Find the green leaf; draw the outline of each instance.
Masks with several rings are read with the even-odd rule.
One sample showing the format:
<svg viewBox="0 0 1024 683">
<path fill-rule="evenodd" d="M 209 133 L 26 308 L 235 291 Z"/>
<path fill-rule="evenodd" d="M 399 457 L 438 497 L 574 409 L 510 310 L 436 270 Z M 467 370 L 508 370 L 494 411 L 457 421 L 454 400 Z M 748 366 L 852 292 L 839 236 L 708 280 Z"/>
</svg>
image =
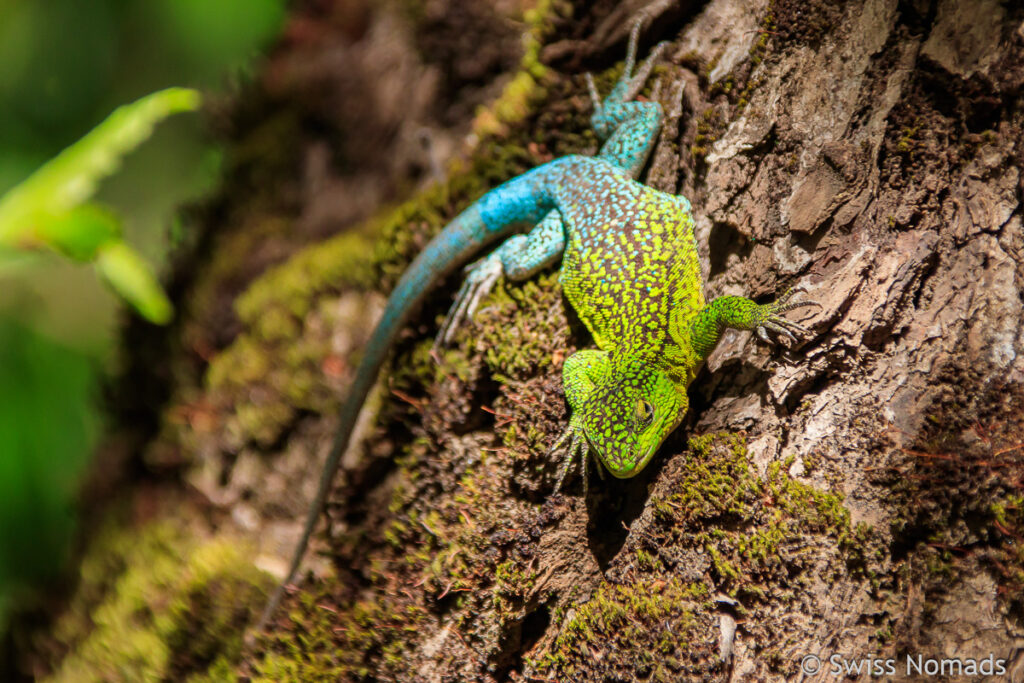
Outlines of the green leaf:
<svg viewBox="0 0 1024 683">
<path fill-rule="evenodd" d="M 116 292 L 134 306 L 147 319 L 161 324 L 169 321 L 173 313 L 171 305 L 145 261 L 120 239 L 120 222 L 115 214 L 95 204 L 85 204 L 96 191 L 99 181 L 117 170 L 123 157 L 150 136 L 155 125 L 174 113 L 198 109 L 200 93 L 186 88 L 169 88 L 149 95 L 131 104 L 120 107 L 99 125 L 0 198 L 0 269 L 15 264 L 10 252 L 48 248 L 75 260 L 86 262 L 96 260 L 96 268 Z"/>
<path fill-rule="evenodd" d="M 74 260 L 85 262 L 94 260 L 99 249 L 106 244 L 120 240 L 120 222 L 117 216 L 109 210 L 91 202 L 62 215 L 55 216 L 39 224 L 37 228 L 37 234 L 49 247 Z"/>
<path fill-rule="evenodd" d="M 98 182 L 115 171 L 123 157 L 150 136 L 156 123 L 175 113 L 197 109 L 200 103 L 200 94 L 192 89 L 170 88 L 149 95 L 131 104 L 119 107 L 105 120 L 81 139 L 70 146 L 0 198 L 0 246 L 15 246 L 32 245 L 39 222 L 65 214 L 90 198 L 95 192 Z"/>
<path fill-rule="evenodd" d="M 122 242 L 112 242 L 99 249 L 95 263 L 97 270 L 106 282 L 123 298 L 135 307 L 143 317 L 157 324 L 165 324 L 171 320 L 173 313 L 173 308 L 146 262 L 133 250 Z"/>
</svg>

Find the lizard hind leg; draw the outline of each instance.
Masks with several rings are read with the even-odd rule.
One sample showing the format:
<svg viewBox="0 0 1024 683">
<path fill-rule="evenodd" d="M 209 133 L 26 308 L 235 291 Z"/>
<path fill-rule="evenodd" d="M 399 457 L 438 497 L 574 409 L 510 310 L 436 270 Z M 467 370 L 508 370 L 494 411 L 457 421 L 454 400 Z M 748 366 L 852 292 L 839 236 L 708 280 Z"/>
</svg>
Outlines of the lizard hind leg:
<svg viewBox="0 0 1024 683">
<path fill-rule="evenodd" d="M 548 213 L 538 225 L 526 235 L 516 235 L 508 239 L 497 249 L 487 256 L 468 267 L 466 277 L 436 337 L 435 346 L 440 347 L 450 343 L 456 330 L 474 315 L 479 305 L 503 276 L 512 281 L 519 281 L 529 278 L 543 268 L 552 264 L 561 256 L 565 246 L 565 228 L 560 214 L 557 210 Z"/>
</svg>

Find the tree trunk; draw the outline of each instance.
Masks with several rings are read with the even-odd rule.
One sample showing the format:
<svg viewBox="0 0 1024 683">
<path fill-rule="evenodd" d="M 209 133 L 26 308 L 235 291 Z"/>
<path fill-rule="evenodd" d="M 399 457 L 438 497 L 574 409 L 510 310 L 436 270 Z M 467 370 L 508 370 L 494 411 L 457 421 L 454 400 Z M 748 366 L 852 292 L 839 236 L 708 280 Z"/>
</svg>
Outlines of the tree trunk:
<svg viewBox="0 0 1024 683">
<path fill-rule="evenodd" d="M 539 3 L 521 24 L 519 3 L 439 2 L 297 8 L 283 40 L 229 116 L 230 166 L 222 195 L 194 214 L 204 236 L 183 255 L 176 286 L 182 314 L 159 365 L 131 378 L 132 391 L 167 397 L 156 432 L 109 442 L 135 443 L 155 482 L 126 494 L 145 515 L 113 515 L 89 537 L 80 585 L 49 635 L 37 635 L 35 666 L 69 678 L 73 671 L 153 671 L 161 678 L 249 676 L 269 680 L 824 680 L 969 675 L 1024 681 L 1024 388 L 1022 178 L 1024 10 L 991 0 L 874 0 L 843 4 L 814 0 L 722 0 L 648 3 L 642 55 L 659 39 L 671 41 L 642 96 L 667 101 L 684 80 L 682 117 L 667 122 L 643 179 L 692 200 L 709 296 L 738 293 L 764 302 L 794 285 L 820 306 L 794 314 L 811 332 L 794 345 L 768 346 L 748 332 L 728 332 L 690 389 L 690 413 L 645 471 L 632 480 L 592 479 L 586 498 L 578 475 L 561 495 L 551 493 L 559 464 L 544 455 L 568 419 L 560 382 L 563 359 L 592 343 L 563 298 L 554 272 L 498 288 L 448 352 L 431 355 L 432 337 L 458 282 L 445 282 L 399 344 L 337 478 L 328 513 L 299 583 L 256 643 L 242 647 L 241 628 L 262 606 L 259 594 L 284 570 L 317 482 L 339 402 L 387 290 L 428 237 L 489 187 L 556 156 L 597 151 L 583 72 L 592 70 L 603 93 L 619 73 L 630 19 L 645 3 Z M 154 639 L 127 652 L 112 629 L 126 621 Z"/>
</svg>

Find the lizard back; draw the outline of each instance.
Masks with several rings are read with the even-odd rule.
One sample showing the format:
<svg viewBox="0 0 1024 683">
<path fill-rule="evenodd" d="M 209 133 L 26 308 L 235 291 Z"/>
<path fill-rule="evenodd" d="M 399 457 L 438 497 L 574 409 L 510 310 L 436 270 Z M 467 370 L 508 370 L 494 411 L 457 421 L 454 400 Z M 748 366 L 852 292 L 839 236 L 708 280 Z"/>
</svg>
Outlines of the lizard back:
<svg viewBox="0 0 1024 683">
<path fill-rule="evenodd" d="M 560 277 L 566 296 L 593 335 L 599 348 L 606 350 L 628 348 L 631 353 L 654 358 L 668 358 L 672 366 L 684 361 L 676 355 L 689 349 L 689 325 L 705 303 L 689 201 L 684 198 L 655 190 L 628 178 L 621 170 L 609 164 L 589 164 L 559 189 L 559 207 L 567 226 L 568 237 Z"/>
</svg>

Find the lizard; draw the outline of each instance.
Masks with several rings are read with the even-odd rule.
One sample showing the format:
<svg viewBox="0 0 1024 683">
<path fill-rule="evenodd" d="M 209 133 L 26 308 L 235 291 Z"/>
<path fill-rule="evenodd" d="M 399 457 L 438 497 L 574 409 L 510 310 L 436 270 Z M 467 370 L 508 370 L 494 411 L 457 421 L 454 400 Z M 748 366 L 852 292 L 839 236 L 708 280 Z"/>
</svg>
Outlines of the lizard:
<svg viewBox="0 0 1024 683">
<path fill-rule="evenodd" d="M 619 479 L 635 476 L 645 467 L 666 437 L 680 424 L 688 409 L 687 388 L 727 327 L 755 331 L 768 342 L 766 329 L 794 340 L 806 329 L 780 314 L 814 302 L 791 302 L 792 288 L 773 303 L 760 304 L 741 296 L 723 296 L 706 303 L 689 200 L 648 187 L 637 181 L 661 129 L 666 112 L 657 101 L 635 101 L 664 43 L 656 47 L 633 75 L 642 16 L 632 24 L 623 72 L 608 96 L 601 102 L 589 73 L 586 80 L 594 109 L 590 122 L 602 144 L 597 156 L 568 155 L 543 164 L 492 189 L 451 220 L 412 262 L 393 289 L 340 410 L 339 425 L 287 575 L 271 597 L 255 630 L 263 629 L 298 570 L 365 398 L 373 387 L 396 336 L 437 284 L 488 244 L 506 236 L 500 247 L 468 268 L 468 272 L 435 342 L 445 345 L 501 277 L 518 282 L 561 260 L 560 281 L 567 299 L 591 333 L 597 348 L 580 350 L 563 362 L 563 388 L 571 413 L 568 427 L 548 453 L 567 447 L 555 487 L 557 493 L 573 462 L 580 461 L 586 497 L 587 465 L 590 450 L 603 468 Z M 523 223 L 535 226 L 526 234 L 515 234 Z"/>
</svg>

